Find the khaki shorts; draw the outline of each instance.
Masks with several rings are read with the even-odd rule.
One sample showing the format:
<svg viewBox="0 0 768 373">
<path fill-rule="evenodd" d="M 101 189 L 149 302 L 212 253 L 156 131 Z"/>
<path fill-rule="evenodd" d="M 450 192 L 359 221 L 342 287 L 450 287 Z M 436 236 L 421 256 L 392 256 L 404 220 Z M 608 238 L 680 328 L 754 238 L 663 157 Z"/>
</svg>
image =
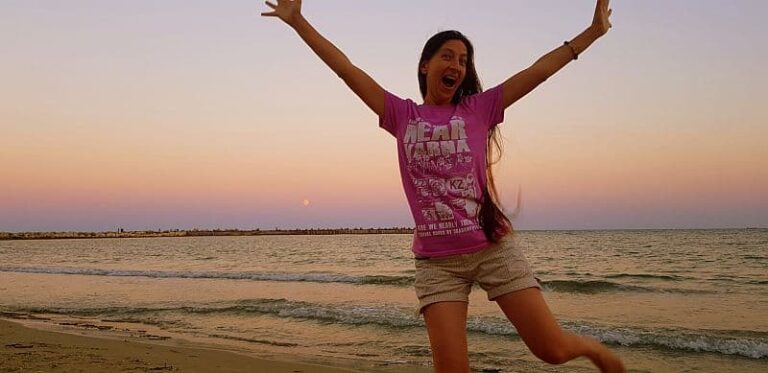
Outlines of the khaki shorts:
<svg viewBox="0 0 768 373">
<path fill-rule="evenodd" d="M 420 312 L 428 305 L 439 302 L 448 301 L 457 301 L 468 302 L 470 292 L 473 284 L 478 283 L 487 293 L 488 299 L 492 300 L 501 295 L 516 291 L 534 287 L 541 288 L 520 248 L 516 245 L 513 238 L 508 237 L 478 252 L 466 254 L 432 258 L 415 258 L 415 288 L 420 304 Z"/>
</svg>

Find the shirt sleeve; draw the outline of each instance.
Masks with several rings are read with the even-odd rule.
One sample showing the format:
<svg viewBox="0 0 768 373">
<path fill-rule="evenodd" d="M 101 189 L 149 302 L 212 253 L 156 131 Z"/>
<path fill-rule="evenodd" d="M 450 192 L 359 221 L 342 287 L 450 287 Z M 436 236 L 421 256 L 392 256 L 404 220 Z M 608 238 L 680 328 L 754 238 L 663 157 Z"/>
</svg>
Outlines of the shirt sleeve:
<svg viewBox="0 0 768 373">
<path fill-rule="evenodd" d="M 398 129 L 408 120 L 408 107 L 409 109 L 408 101 L 400 98 L 386 91 L 385 92 L 385 106 L 384 115 L 379 117 L 379 126 L 397 138 Z"/>
<path fill-rule="evenodd" d="M 504 121 L 503 94 L 503 88 L 501 84 L 493 88 L 471 96 L 466 99 L 465 103 L 468 107 L 470 111 L 474 112 L 482 123 L 486 124 L 489 129 Z"/>
</svg>

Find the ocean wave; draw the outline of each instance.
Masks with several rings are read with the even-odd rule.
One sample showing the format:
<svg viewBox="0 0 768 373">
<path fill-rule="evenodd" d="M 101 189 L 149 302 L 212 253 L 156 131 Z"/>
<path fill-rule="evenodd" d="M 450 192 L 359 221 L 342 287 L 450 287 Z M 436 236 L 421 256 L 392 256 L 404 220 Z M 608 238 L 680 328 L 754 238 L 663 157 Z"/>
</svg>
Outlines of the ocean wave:
<svg viewBox="0 0 768 373">
<path fill-rule="evenodd" d="M 98 316 L 122 319 L 129 315 L 132 322 L 158 323 L 164 313 L 196 314 L 230 314 L 247 316 L 260 315 L 350 325 L 367 325 L 398 329 L 423 327 L 424 323 L 413 308 L 385 306 L 342 304 L 320 304 L 282 299 L 251 299 L 236 302 L 176 307 L 149 307 L 63 308 L 16 308 L 12 312 L 23 312 L 85 316 Z M 562 322 L 564 328 L 583 335 L 589 335 L 605 343 L 631 347 L 645 347 L 691 353 L 714 353 L 726 355 L 736 355 L 756 359 L 768 359 L 768 333 L 731 330 L 698 330 L 678 328 L 653 328 L 608 326 L 572 321 Z M 489 335 L 517 336 L 516 330 L 507 320 L 494 317 L 471 317 L 467 324 L 467 331 Z M 277 343 L 273 341 L 258 340 L 253 343 Z"/>
<path fill-rule="evenodd" d="M 545 290 L 560 292 L 575 293 L 592 294 L 606 292 L 626 291 L 637 292 L 654 292 L 654 289 L 637 286 L 624 285 L 608 281 L 596 280 L 550 280 L 546 281 L 540 281 Z"/>
<path fill-rule="evenodd" d="M 373 285 L 410 286 L 413 282 L 413 276 L 390 276 L 382 275 L 356 276 L 332 273 L 311 272 L 303 273 L 257 272 L 189 271 L 130 270 L 89 268 L 57 267 L 26 267 L 0 266 L 0 272 L 59 274 L 100 276 L 131 277 L 169 278 L 216 279 L 268 281 L 314 282 L 319 283 L 341 283 Z"/>
<path fill-rule="evenodd" d="M 568 328 L 580 334 L 589 335 L 600 340 L 605 343 L 627 346 L 644 346 L 667 350 L 691 352 L 698 352 L 715 353 L 727 355 L 736 355 L 756 359 L 763 359 L 768 358 L 768 333 L 760 332 L 728 331 L 717 331 L 707 330 L 703 331 L 666 329 L 645 329 L 623 328 L 609 329 L 583 325 L 573 325 Z"/>
<path fill-rule="evenodd" d="M 546 280 L 540 282 L 544 290 L 558 292 L 584 294 L 593 294 L 611 292 L 657 293 L 705 294 L 716 293 L 713 291 L 697 289 L 675 288 L 664 288 L 648 287 L 622 284 L 614 282 L 601 280 Z"/>
<path fill-rule="evenodd" d="M 242 280 L 261 281 L 296 282 L 327 283 L 342 283 L 360 285 L 380 285 L 402 287 L 412 286 L 414 280 L 414 275 L 372 275 L 358 276 L 324 272 L 291 273 L 285 272 L 223 271 L 172 271 L 150 270 L 134 270 L 64 267 L 38 267 L 0 266 L 0 272 L 35 273 L 100 276 L 165 278 Z M 651 292 L 674 293 L 714 293 L 711 291 L 680 288 L 662 288 L 630 285 L 604 280 L 545 280 L 540 282 L 546 291 L 583 294 L 594 294 L 610 292 L 637 292 L 646 293 Z M 605 277 L 617 277 L 624 276 L 643 277 L 647 275 L 610 275 Z"/>
<path fill-rule="evenodd" d="M 680 281 L 693 279 L 691 277 L 687 277 L 676 275 L 660 275 L 656 274 L 634 273 L 618 273 L 616 274 L 611 274 L 604 276 L 607 278 L 631 278 L 646 279 L 655 280 L 676 281 Z"/>
</svg>

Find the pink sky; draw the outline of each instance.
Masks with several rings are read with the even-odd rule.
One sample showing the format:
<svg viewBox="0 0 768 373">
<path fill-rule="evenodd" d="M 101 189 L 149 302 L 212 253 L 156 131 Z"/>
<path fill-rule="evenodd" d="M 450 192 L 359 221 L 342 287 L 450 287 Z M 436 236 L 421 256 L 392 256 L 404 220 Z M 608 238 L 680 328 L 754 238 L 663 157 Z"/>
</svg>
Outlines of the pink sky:
<svg viewBox="0 0 768 373">
<path fill-rule="evenodd" d="M 72 1 L 67 4 L 7 1 L 0 4 L 0 39 L 6 52 L 0 64 L 0 231 L 225 228 L 412 226 L 412 222 L 400 184 L 394 140 L 377 127 L 377 120 L 284 24 L 258 17 L 261 2 L 239 1 L 220 4 L 175 1 L 153 2 Z M 757 1 L 721 1 L 673 2 L 615 2 L 614 29 L 579 59 L 508 110 L 502 132 L 507 140 L 504 160 L 498 168 L 498 183 L 508 207 L 512 208 L 519 185 L 523 192 L 523 213 L 515 224 L 523 229 L 768 227 L 768 120 L 763 97 L 768 78 L 762 66 L 768 53 L 758 47 L 766 36 L 760 15 L 766 14 L 768 3 Z M 341 0 L 304 1 L 306 17 L 387 89 L 405 97 L 418 98 L 415 63 L 423 43 L 432 33 L 449 28 L 461 29 L 476 43 L 478 71 L 488 89 L 584 29 L 591 18 L 592 1 L 505 2 L 469 9 L 460 1 L 385 2 L 355 5 Z M 388 28 L 370 29 L 370 24 L 387 24 Z"/>
</svg>

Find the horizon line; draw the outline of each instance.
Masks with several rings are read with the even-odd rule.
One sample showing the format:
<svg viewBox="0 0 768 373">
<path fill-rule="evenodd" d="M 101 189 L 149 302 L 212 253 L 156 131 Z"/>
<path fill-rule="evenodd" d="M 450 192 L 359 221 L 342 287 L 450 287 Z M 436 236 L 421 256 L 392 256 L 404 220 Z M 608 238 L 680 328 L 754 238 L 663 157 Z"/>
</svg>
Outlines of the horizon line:
<svg viewBox="0 0 768 373">
<path fill-rule="evenodd" d="M 401 227 L 393 226 L 391 227 L 342 227 L 320 228 L 316 227 L 306 228 L 283 228 L 279 227 L 269 228 L 254 228 L 250 229 L 234 228 L 191 228 L 153 229 L 137 229 L 127 230 L 120 228 L 116 230 L 41 230 L 19 231 L 4 231 L 0 230 L 0 234 L 15 234 L 70 233 L 152 233 L 193 232 L 269 232 L 312 231 L 328 231 L 339 230 L 344 231 L 367 230 L 412 230 L 416 228 L 405 226 Z M 768 225 L 764 226 L 718 227 L 654 227 L 632 228 L 543 228 L 515 229 L 513 230 L 519 232 L 530 231 L 638 231 L 661 230 L 735 230 L 768 229 Z"/>
</svg>

